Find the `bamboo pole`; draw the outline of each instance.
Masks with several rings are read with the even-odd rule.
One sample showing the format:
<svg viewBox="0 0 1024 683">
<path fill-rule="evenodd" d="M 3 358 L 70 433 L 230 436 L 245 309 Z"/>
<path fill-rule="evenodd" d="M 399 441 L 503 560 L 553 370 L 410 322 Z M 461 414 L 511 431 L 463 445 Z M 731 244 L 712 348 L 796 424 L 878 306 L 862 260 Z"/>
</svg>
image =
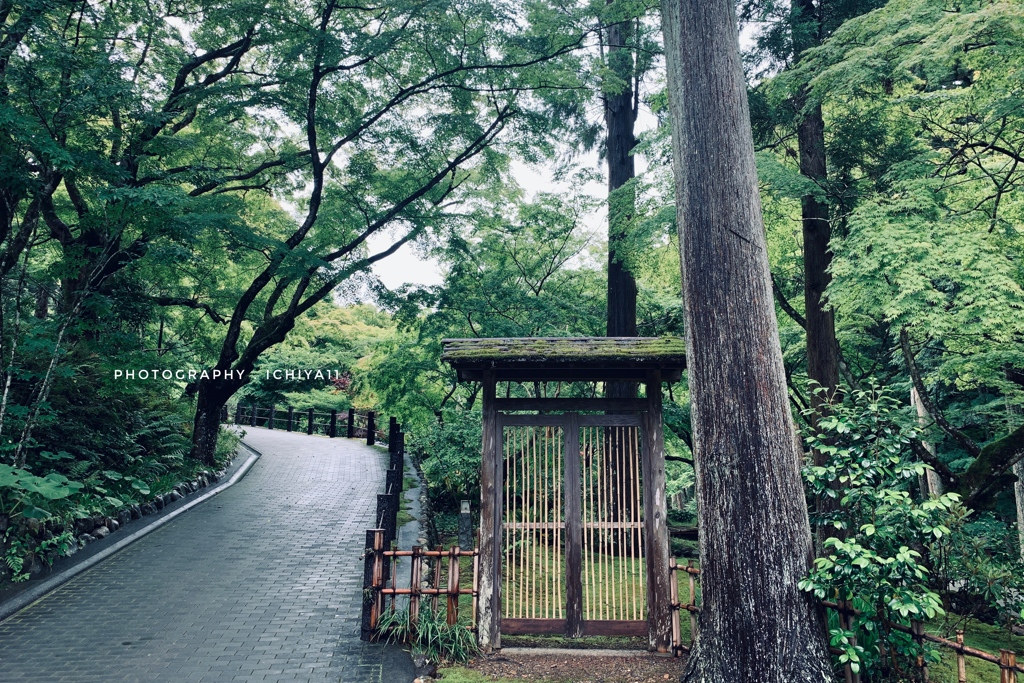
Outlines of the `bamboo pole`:
<svg viewBox="0 0 1024 683">
<path fill-rule="evenodd" d="M 540 567 L 538 538 L 539 530 L 536 526 L 530 531 L 531 551 L 533 566 L 530 596 L 531 616 L 536 619 L 539 605 L 538 594 L 538 585 Z M 539 501 L 538 496 L 539 474 L 537 443 L 537 436 L 538 426 L 530 429 L 531 436 L 530 443 L 532 475 L 532 485 L 531 498 L 532 502 L 531 519 L 538 520 Z"/>
<path fill-rule="evenodd" d="M 449 625 L 454 625 L 458 622 L 459 604 L 459 599 L 461 594 L 460 581 L 460 553 L 461 549 L 457 546 L 453 546 L 450 550 L 448 560 L 448 590 L 446 612 L 446 623 Z"/>
<path fill-rule="evenodd" d="M 598 557 L 597 566 L 598 570 L 599 618 L 607 618 L 608 594 L 609 587 L 605 563 L 607 536 L 600 523 L 597 530 L 598 542 L 596 550 Z M 597 514 L 598 522 L 604 523 L 607 519 L 606 504 L 607 494 L 606 455 L 603 451 L 603 444 L 600 444 L 599 463 L 597 468 L 598 478 L 598 507 Z M 593 441 L 593 431 L 597 430 L 593 428 L 591 437 Z"/>
<path fill-rule="evenodd" d="M 691 648 L 697 636 L 696 593 L 696 576 L 692 571 L 688 571 L 690 596 L 689 597 L 689 605 L 695 609 L 689 610 L 690 618 L 690 630 Z M 693 569 L 693 561 L 692 559 L 687 562 L 688 569 Z"/>
<path fill-rule="evenodd" d="M 529 521 L 528 510 L 528 501 L 529 489 L 527 479 L 527 469 L 526 432 L 528 428 L 522 427 L 519 433 L 519 452 L 521 492 L 520 503 L 521 517 L 524 522 Z M 521 572 L 519 587 L 521 616 L 527 618 L 527 589 L 530 577 L 529 572 L 527 537 L 527 532 L 524 528 L 520 533 L 519 549 Z"/>
<path fill-rule="evenodd" d="M 581 438 L 584 442 L 582 450 L 583 481 L 586 492 L 584 499 L 585 509 L 582 515 L 582 520 L 585 526 L 584 538 L 586 546 L 586 553 L 584 561 L 586 576 L 584 582 L 586 586 L 584 618 L 594 619 L 596 582 L 594 574 L 593 557 L 594 531 L 593 526 L 594 494 L 593 465 L 593 453 L 587 448 L 586 439 L 586 430 L 581 430 Z"/>
<path fill-rule="evenodd" d="M 413 554 L 411 560 L 411 566 L 410 597 L 409 610 L 410 622 L 414 627 L 418 620 L 420 601 L 421 564 L 422 558 L 420 551 L 420 546 L 413 546 Z"/>
<path fill-rule="evenodd" d="M 555 574 L 550 564 L 550 530 L 546 525 L 543 533 L 543 562 L 546 573 L 546 579 L 543 585 L 543 614 L 547 617 L 552 617 L 551 600 L 551 581 Z M 550 521 L 549 499 L 550 491 L 550 462 L 551 432 L 550 427 L 544 427 L 544 438 L 543 503 L 543 520 L 547 526 Z"/>
<path fill-rule="evenodd" d="M 474 553 L 473 558 L 472 599 L 471 618 L 473 626 L 477 627 L 477 607 L 479 592 L 479 553 Z"/>
<path fill-rule="evenodd" d="M 433 587 L 435 591 L 439 591 L 440 587 L 442 564 L 441 566 L 441 556 L 443 552 L 443 547 L 439 545 L 435 548 L 438 554 L 436 558 L 434 558 L 434 564 L 433 568 L 434 572 L 433 581 Z M 436 592 L 432 599 L 431 607 L 436 616 L 438 609 L 438 596 Z"/>
<path fill-rule="evenodd" d="M 644 616 L 638 612 L 638 598 L 637 589 L 638 585 L 637 562 L 637 555 L 641 552 L 642 544 L 639 538 L 640 531 L 638 525 L 641 506 L 636 474 L 637 430 L 634 426 L 630 431 L 630 452 L 631 470 L 634 474 L 630 486 L 631 495 L 635 503 L 630 513 L 630 547 L 631 551 L 630 558 L 630 568 L 631 578 L 630 582 L 632 590 L 631 601 L 633 617 L 640 620 Z"/>
<path fill-rule="evenodd" d="M 958 683 L 966 683 L 966 658 L 962 649 L 957 649 L 957 667 Z M 961 630 L 957 630 L 956 635 L 956 642 L 962 648 L 964 641 L 964 632 Z"/>
<path fill-rule="evenodd" d="M 553 475 L 558 483 L 554 495 L 556 531 L 555 548 L 555 563 L 557 568 L 555 580 L 556 596 L 555 602 L 558 608 L 558 618 L 563 617 L 564 603 L 561 589 L 564 575 L 562 568 L 562 541 L 563 537 L 562 502 L 564 486 L 564 477 L 562 451 L 565 436 L 564 429 L 559 428 L 554 432 L 558 435 L 555 440 L 555 465 Z"/>
<path fill-rule="evenodd" d="M 672 609 L 672 637 L 673 653 L 678 657 L 682 646 L 679 609 Z M 678 581 L 676 567 L 676 561 L 674 557 L 670 557 L 669 567 L 670 569 L 670 596 L 673 606 L 679 604 Z"/>
<path fill-rule="evenodd" d="M 616 440 L 615 449 L 615 490 L 618 500 L 618 513 L 615 517 L 615 522 L 618 526 L 615 533 L 615 539 L 618 544 L 618 552 L 615 557 L 615 572 L 618 576 L 618 618 L 628 618 L 632 615 L 627 613 L 626 556 L 626 536 L 625 514 L 626 510 L 626 456 L 625 452 L 627 448 L 626 437 L 626 427 L 614 427 Z"/>
<path fill-rule="evenodd" d="M 1000 683 L 1017 683 L 1016 666 L 1016 657 L 1015 653 L 1009 650 L 1003 649 L 1000 652 Z"/>
</svg>

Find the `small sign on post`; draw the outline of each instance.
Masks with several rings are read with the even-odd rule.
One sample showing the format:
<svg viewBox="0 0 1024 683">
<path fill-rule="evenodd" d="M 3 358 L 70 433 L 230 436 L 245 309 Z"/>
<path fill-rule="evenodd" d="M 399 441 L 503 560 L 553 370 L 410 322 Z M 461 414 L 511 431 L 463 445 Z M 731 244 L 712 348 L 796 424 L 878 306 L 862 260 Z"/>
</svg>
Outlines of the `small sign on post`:
<svg viewBox="0 0 1024 683">
<path fill-rule="evenodd" d="M 459 547 L 465 549 L 475 548 L 472 524 L 471 506 L 469 500 L 462 500 L 460 512 L 458 529 Z"/>
</svg>

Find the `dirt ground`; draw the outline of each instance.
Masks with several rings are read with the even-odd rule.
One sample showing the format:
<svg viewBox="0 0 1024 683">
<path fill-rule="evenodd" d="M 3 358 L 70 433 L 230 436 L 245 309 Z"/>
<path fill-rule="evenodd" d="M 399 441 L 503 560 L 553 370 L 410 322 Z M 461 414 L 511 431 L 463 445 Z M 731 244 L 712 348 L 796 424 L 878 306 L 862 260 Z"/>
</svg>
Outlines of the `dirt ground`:
<svg viewBox="0 0 1024 683">
<path fill-rule="evenodd" d="M 466 666 L 492 679 L 505 679 L 558 682 L 563 683 L 652 683 L 677 682 L 683 670 L 684 659 L 668 657 L 643 656 L 631 657 L 607 656 L 536 655 L 500 654 L 479 657 Z"/>
</svg>

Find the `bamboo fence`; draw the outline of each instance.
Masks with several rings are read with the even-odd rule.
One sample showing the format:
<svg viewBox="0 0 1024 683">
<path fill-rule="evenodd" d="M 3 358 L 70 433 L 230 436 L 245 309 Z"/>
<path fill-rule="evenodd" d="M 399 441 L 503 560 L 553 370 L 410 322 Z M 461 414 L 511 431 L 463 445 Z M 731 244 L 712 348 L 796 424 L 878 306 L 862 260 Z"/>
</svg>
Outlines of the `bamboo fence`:
<svg viewBox="0 0 1024 683">
<path fill-rule="evenodd" d="M 396 611 L 399 596 L 407 596 L 410 623 L 415 625 L 424 601 L 429 601 L 432 611 L 438 612 L 443 598 L 447 625 L 456 625 L 460 614 L 460 597 L 471 596 L 470 620 L 472 629 L 476 627 L 475 619 L 478 594 L 479 555 L 476 549 L 468 550 L 453 546 L 446 550 L 439 545 L 434 551 L 415 546 L 410 550 L 385 550 L 384 530 L 376 529 L 368 532 L 373 538 L 373 544 L 365 556 L 369 595 L 363 595 L 370 607 L 367 626 L 371 632 L 377 631 L 379 621 L 385 610 Z M 408 585 L 399 585 L 397 566 L 402 558 L 408 558 L 411 564 Z M 470 572 L 463 572 L 461 558 L 471 558 Z"/>
</svg>

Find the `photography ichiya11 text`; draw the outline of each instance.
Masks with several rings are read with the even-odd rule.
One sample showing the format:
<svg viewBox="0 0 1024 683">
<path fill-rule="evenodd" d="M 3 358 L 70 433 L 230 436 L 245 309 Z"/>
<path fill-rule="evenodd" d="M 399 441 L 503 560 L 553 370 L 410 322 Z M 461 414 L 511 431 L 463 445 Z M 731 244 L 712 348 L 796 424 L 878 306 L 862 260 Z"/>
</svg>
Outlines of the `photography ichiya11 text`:
<svg viewBox="0 0 1024 683">
<path fill-rule="evenodd" d="M 247 380 L 250 373 L 242 370 L 170 369 L 115 369 L 113 373 L 114 379 L 139 380 L 154 380 L 158 379 L 187 381 L 208 380 Z M 343 375 L 340 370 L 332 369 L 279 369 L 269 370 L 263 371 L 264 379 L 304 381 L 309 380 L 321 380 L 330 381 L 343 379 Z"/>
</svg>

